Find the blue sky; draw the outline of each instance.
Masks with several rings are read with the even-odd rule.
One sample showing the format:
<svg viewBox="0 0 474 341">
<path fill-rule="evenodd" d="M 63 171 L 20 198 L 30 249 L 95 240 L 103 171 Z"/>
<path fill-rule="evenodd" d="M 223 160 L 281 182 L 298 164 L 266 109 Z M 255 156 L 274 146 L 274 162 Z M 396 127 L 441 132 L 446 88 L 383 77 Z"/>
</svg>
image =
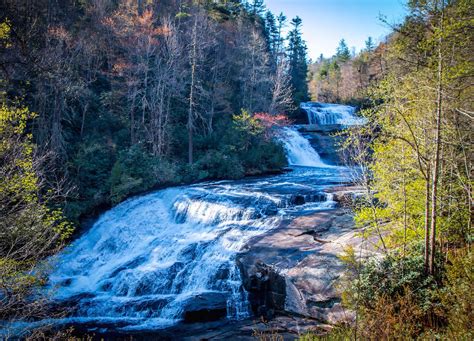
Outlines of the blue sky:
<svg viewBox="0 0 474 341">
<path fill-rule="evenodd" d="M 350 48 L 355 47 L 357 51 L 364 47 L 364 43 L 368 36 L 372 36 L 377 42 L 391 30 L 379 20 L 380 15 L 384 15 L 391 24 L 401 22 L 406 12 L 405 6 L 406 0 L 265 0 L 266 6 L 275 14 L 284 13 L 289 20 L 298 15 L 303 19 L 303 36 L 307 43 L 309 58 L 316 59 L 322 53 L 326 57 L 333 55 L 340 40 L 344 38 Z"/>
</svg>

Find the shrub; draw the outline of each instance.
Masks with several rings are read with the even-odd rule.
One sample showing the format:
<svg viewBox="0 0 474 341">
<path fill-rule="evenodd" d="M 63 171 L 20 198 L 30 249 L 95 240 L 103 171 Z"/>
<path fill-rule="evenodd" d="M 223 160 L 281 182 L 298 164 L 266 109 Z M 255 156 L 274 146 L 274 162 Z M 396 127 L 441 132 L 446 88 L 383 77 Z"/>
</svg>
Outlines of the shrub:
<svg viewBox="0 0 474 341">
<path fill-rule="evenodd" d="M 176 169 L 172 164 L 164 160 L 154 157 L 148 153 L 138 145 L 136 145 L 118 154 L 119 156 L 112 169 L 110 180 L 110 199 L 113 204 L 118 203 L 130 195 L 145 191 L 159 185 L 168 184 L 172 184 L 178 182 L 179 178 L 176 174 Z"/>
<path fill-rule="evenodd" d="M 446 339 L 465 340 L 474 340 L 474 253 L 469 248 L 459 250 L 457 253 L 451 255 L 450 260 L 451 264 L 446 267 L 446 278 L 444 282 L 444 287 L 439 290 L 439 294 L 442 305 L 445 310 L 444 314 L 448 322 L 446 333 Z"/>
<path fill-rule="evenodd" d="M 448 265 L 442 266 L 441 255 L 437 256 L 438 270 L 437 280 L 424 274 L 424 265 L 422 253 L 419 247 L 415 247 L 405 258 L 395 252 L 382 259 L 365 260 L 361 264 L 356 258 L 352 249 L 341 259 L 347 264 L 349 269 L 342 284 L 344 305 L 357 312 L 357 324 L 351 327 L 352 333 L 363 339 L 457 339 L 462 340 L 473 339 L 474 317 L 473 313 L 474 291 L 474 257 L 470 249 L 459 249 L 450 255 Z M 337 335 L 331 332 L 330 336 Z"/>
<path fill-rule="evenodd" d="M 244 176 L 244 170 L 238 157 L 234 154 L 227 154 L 223 152 L 215 150 L 208 150 L 198 161 L 196 166 L 200 170 L 206 174 L 206 178 L 210 178 L 221 179 L 221 178 L 238 179 Z"/>
<path fill-rule="evenodd" d="M 74 182 L 77 187 L 79 197 L 68 203 L 65 208 L 65 212 L 70 219 L 77 220 L 82 213 L 87 212 L 96 207 L 108 202 L 109 186 L 108 182 L 110 175 L 110 171 L 114 163 L 114 156 L 112 151 L 107 147 L 105 143 L 97 141 L 91 141 L 84 144 L 79 150 L 73 162 Z"/>
</svg>

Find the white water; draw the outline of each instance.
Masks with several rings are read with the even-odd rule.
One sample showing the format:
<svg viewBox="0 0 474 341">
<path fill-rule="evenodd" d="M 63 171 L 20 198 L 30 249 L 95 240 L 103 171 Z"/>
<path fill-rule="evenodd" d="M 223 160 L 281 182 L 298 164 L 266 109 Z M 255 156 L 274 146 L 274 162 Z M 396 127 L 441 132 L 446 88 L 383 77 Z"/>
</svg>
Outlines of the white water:
<svg viewBox="0 0 474 341">
<path fill-rule="evenodd" d="M 284 140 L 290 164 L 314 167 L 295 168 L 293 172 L 277 176 L 239 181 L 221 181 L 167 189 L 128 200 L 103 214 L 87 232 L 53 260 L 54 271 L 50 277 L 50 287 L 54 293 L 54 300 L 75 308 L 68 318 L 44 323 L 83 323 L 126 330 L 143 330 L 166 328 L 181 321 L 190 304 L 199 305 L 203 297 L 223 297 L 228 319 L 240 319 L 250 316 L 249 303 L 236 262 L 236 257 L 250 239 L 278 226 L 284 218 L 302 212 L 331 208 L 335 205 L 331 196 L 323 192 L 323 188 L 342 180 L 336 167 L 326 167 L 308 141 L 293 128 L 286 128 Z"/>
<path fill-rule="evenodd" d="M 301 103 L 301 108 L 307 112 L 309 124 L 318 125 L 337 125 L 348 126 L 363 125 L 366 121 L 364 118 L 356 116 L 355 113 L 356 108 L 352 106 L 338 104 L 334 104 L 313 102 Z"/>
<path fill-rule="evenodd" d="M 181 319 L 185 306 L 198 296 L 220 294 L 227 296 L 228 318 L 238 319 L 249 315 L 246 293 L 241 286 L 240 273 L 235 265 L 235 256 L 249 239 L 275 226 L 280 218 L 276 215 L 269 218 L 267 210 L 278 202 L 278 198 L 267 198 L 257 193 L 211 188 L 190 187 L 168 189 L 127 201 L 105 213 L 83 237 L 78 240 L 61 255 L 56 271 L 50 276 L 51 284 L 58 287 L 56 299 L 69 301 L 79 299 L 76 315 L 91 320 L 106 318 L 126 319 L 137 322 L 140 328 L 153 328 L 171 325 Z"/>
<path fill-rule="evenodd" d="M 305 138 L 293 127 L 285 127 L 283 130 L 284 138 L 283 136 L 282 141 L 287 152 L 288 163 L 292 166 L 321 167 L 328 167 L 321 159 L 318 153 L 314 149 L 306 138 Z"/>
</svg>

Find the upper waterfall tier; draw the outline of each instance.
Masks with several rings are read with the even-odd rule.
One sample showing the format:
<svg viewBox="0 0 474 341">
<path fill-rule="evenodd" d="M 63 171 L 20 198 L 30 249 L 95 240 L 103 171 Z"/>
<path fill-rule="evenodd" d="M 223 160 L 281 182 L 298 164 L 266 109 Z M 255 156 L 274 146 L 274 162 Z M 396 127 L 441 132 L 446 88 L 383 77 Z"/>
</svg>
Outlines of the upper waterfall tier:
<svg viewBox="0 0 474 341">
<path fill-rule="evenodd" d="M 301 103 L 301 108 L 306 111 L 308 118 L 309 124 L 322 126 L 327 125 L 339 125 L 347 127 L 347 126 L 362 125 L 367 121 L 364 118 L 356 116 L 355 113 L 356 108 L 352 106 L 347 105 L 312 102 Z"/>
</svg>

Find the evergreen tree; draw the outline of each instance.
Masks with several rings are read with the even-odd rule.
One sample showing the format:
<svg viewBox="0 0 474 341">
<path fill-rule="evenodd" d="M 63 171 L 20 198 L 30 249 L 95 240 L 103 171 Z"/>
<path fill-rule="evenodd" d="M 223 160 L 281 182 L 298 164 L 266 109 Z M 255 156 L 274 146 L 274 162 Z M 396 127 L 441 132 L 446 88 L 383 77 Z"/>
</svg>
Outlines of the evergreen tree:
<svg viewBox="0 0 474 341">
<path fill-rule="evenodd" d="M 288 39 L 289 74 L 291 79 L 290 83 L 293 91 L 293 101 L 298 107 L 301 102 L 307 101 L 309 97 L 308 92 L 307 75 L 308 71 L 307 58 L 307 49 L 306 44 L 302 37 L 301 29 L 302 21 L 298 16 L 296 18 L 292 19 L 291 24 L 294 28 L 289 32 Z"/>
<path fill-rule="evenodd" d="M 346 40 L 342 39 L 341 40 L 336 50 L 336 56 L 339 61 L 344 62 L 348 61 L 351 57 L 351 54 L 346 42 L 344 41 Z"/>
<path fill-rule="evenodd" d="M 276 48 L 278 61 L 281 61 L 281 59 L 285 58 L 285 39 L 283 36 L 283 29 L 286 27 L 287 23 L 287 17 L 282 13 L 281 13 L 276 17 L 277 23 L 277 27 L 278 37 L 275 48 Z"/>
<path fill-rule="evenodd" d="M 257 17 L 261 17 L 263 14 L 265 10 L 265 7 L 264 0 L 251 0 L 247 5 L 249 11 L 252 16 Z"/>
<path fill-rule="evenodd" d="M 279 42 L 279 33 L 275 18 L 273 14 L 269 11 L 265 13 L 265 29 L 264 31 L 268 46 L 269 51 L 276 60 L 276 58 L 275 57 L 277 53 L 277 49 Z"/>
<path fill-rule="evenodd" d="M 375 49 L 375 45 L 373 41 L 372 37 L 369 36 L 367 40 L 365 42 L 366 51 L 369 52 L 371 52 Z"/>
</svg>

